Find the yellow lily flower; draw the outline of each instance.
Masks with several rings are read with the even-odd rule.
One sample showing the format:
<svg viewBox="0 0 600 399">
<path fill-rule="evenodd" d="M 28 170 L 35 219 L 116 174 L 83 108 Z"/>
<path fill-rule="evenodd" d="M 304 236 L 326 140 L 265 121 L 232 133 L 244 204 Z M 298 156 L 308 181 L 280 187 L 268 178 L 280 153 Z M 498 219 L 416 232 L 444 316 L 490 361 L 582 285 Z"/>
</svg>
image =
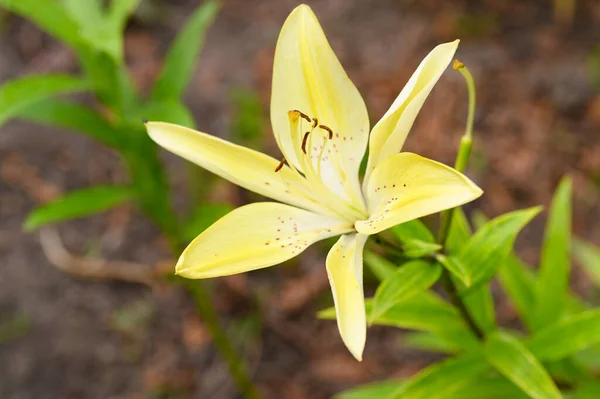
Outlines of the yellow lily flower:
<svg viewBox="0 0 600 399">
<path fill-rule="evenodd" d="M 281 263 L 299 254 L 316 241 L 342 235 L 327 256 L 326 267 L 333 293 L 339 330 L 346 347 L 360 361 L 366 338 L 366 320 L 363 289 L 362 254 L 367 237 L 398 224 L 461 205 L 479 197 L 483 193 L 471 180 L 452 168 L 411 153 L 399 153 L 418 112 L 435 84 L 452 59 L 459 40 L 438 46 L 424 59 L 390 108 L 369 134 L 369 123 L 365 103 L 336 58 L 316 17 L 308 6 L 302 4 L 292 12 L 282 27 L 275 53 L 271 103 L 271 121 L 276 140 L 284 156 L 281 162 L 267 155 L 185 127 L 161 122 L 148 122 L 146 126 L 152 139 L 165 148 L 242 187 L 280 202 L 261 202 L 240 207 L 219 220 L 195 239 L 182 254 L 176 266 L 176 274 L 193 279 L 222 276 L 263 268 Z M 359 167 L 367 147 L 370 143 L 366 177 L 360 185 Z"/>
</svg>

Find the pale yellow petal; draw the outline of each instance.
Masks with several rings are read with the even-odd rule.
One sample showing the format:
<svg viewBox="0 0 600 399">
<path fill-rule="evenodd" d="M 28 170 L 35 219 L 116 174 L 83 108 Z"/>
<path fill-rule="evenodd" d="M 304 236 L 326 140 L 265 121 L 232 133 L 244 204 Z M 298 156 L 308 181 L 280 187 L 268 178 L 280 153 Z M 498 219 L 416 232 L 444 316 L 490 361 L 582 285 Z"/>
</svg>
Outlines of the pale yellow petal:
<svg viewBox="0 0 600 399">
<path fill-rule="evenodd" d="M 267 267 L 283 262 L 299 254 L 316 241 L 351 231 L 353 227 L 346 222 L 320 215 L 294 207 L 282 204 L 265 202 L 247 205 L 236 209 L 219 220 L 201 234 L 185 249 L 176 266 L 176 273 L 184 277 L 196 279 L 229 275 Z"/>
<path fill-rule="evenodd" d="M 368 178 L 375 167 L 386 158 L 399 152 L 402 147 L 419 111 L 436 83 L 451 61 L 456 51 L 459 41 L 456 41 L 439 45 L 426 56 L 384 116 L 373 128 L 370 139 L 369 156 L 364 187 L 368 184 Z"/>
<path fill-rule="evenodd" d="M 465 176 L 454 169 L 445 165 L 411 153 L 400 153 L 387 158 L 374 171 L 369 182 L 366 192 L 370 215 L 368 220 L 357 222 L 355 226 L 358 232 L 365 234 L 374 234 L 398 224 L 461 205 L 477 198 L 482 195 L 482 190 Z"/>
<path fill-rule="evenodd" d="M 367 328 L 363 287 L 363 249 L 368 236 L 360 234 L 351 234 L 342 236 L 329 252 L 326 262 L 328 275 L 333 295 L 337 318 L 337 324 L 343 341 L 349 350 L 358 361 L 362 360 L 362 353 L 365 345 Z"/>
<path fill-rule="evenodd" d="M 274 172 L 280 162 L 267 155 L 201 132 L 178 125 L 161 122 L 147 122 L 146 126 L 150 137 L 157 143 L 166 149 L 242 187 L 270 198 L 317 212 L 329 212 L 312 197 L 305 186 L 305 181 L 299 174 L 288 167 L 283 167 L 280 171 Z"/>
<path fill-rule="evenodd" d="M 311 9 L 305 5 L 301 5 L 292 12 L 283 25 L 278 41 L 275 54 L 271 103 L 271 118 L 274 134 L 281 149 L 287 159 L 301 171 L 306 162 L 298 158 L 307 157 L 315 169 L 319 166 L 321 177 L 334 192 L 356 203 L 361 202 L 360 187 L 358 179 L 358 169 L 367 145 L 369 125 L 365 104 L 357 89 L 350 80 L 333 52 L 317 19 Z M 311 124 L 303 120 L 301 128 L 291 131 L 287 112 L 292 110 L 298 110 L 318 120 L 318 124 L 327 125 L 334 133 L 332 139 L 328 139 L 329 132 L 317 127 L 311 135 L 311 143 L 307 147 L 306 156 L 300 148 L 305 132 L 311 130 Z"/>
</svg>

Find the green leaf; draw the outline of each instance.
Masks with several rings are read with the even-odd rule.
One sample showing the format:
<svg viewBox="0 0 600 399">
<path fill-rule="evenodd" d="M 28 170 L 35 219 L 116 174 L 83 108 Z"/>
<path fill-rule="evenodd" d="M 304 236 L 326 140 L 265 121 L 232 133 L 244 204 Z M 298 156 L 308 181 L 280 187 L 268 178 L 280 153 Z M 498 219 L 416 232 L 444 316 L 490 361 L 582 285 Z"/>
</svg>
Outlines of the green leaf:
<svg viewBox="0 0 600 399">
<path fill-rule="evenodd" d="M 428 243 L 435 243 L 435 239 L 432 233 L 426 225 L 419 219 L 415 219 L 408 222 L 403 223 L 395 226 L 390 229 L 395 235 L 399 241 L 403 242 L 403 243 L 409 240 L 417 240 Z"/>
<path fill-rule="evenodd" d="M 363 261 L 375 276 L 377 278 L 382 281 L 392 276 L 394 272 L 398 269 L 395 265 L 383 257 L 369 250 L 365 250 L 363 257 Z"/>
<path fill-rule="evenodd" d="M 596 381 L 590 381 L 576 388 L 575 393 L 572 397 L 572 399 L 598 399 L 600 396 L 600 382 Z"/>
<path fill-rule="evenodd" d="M 587 274 L 594 282 L 596 286 L 600 286 L 600 248 L 590 243 L 580 239 L 574 238 L 572 244 L 573 253 L 579 264 L 583 267 Z"/>
<path fill-rule="evenodd" d="M 338 394 L 334 395 L 332 399 L 366 399 L 385 398 L 395 390 L 400 388 L 404 383 L 401 381 L 397 381 L 392 380 L 388 381 L 378 382 L 363 385 L 356 387 Z"/>
<path fill-rule="evenodd" d="M 462 295 L 461 299 L 469 312 L 478 326 L 486 333 L 492 331 L 496 327 L 495 311 L 492 293 L 488 284 L 481 284 L 480 286 L 470 289 L 468 293 Z M 446 245 L 447 249 L 452 256 L 460 253 L 465 244 L 472 236 L 472 232 L 464 211 L 459 207 L 452 210 L 452 218 Z M 457 277 L 451 276 L 461 292 L 466 289 L 466 285 Z"/>
<path fill-rule="evenodd" d="M 185 105 L 178 100 L 166 100 L 161 102 L 153 101 L 141 108 L 137 113 L 136 119 L 139 120 L 146 119 L 152 121 L 157 121 L 173 123 L 185 126 L 191 128 L 195 128 L 195 122 L 193 116 Z"/>
<path fill-rule="evenodd" d="M 406 299 L 392 307 L 373 321 L 373 325 L 382 325 L 427 331 L 444 331 L 457 330 L 469 334 L 457 310 L 434 293 L 426 291 Z M 335 309 L 336 308 L 332 307 L 318 312 L 317 317 L 324 319 L 335 320 L 336 316 Z M 372 306 L 372 298 L 365 301 L 367 316 L 369 320 Z"/>
<path fill-rule="evenodd" d="M 62 0 L 62 6 L 74 21 L 79 25 L 79 29 L 88 28 L 91 26 L 95 26 L 103 22 L 104 15 L 103 14 L 103 10 L 99 0 L 87 0 L 83 1 L 77 0 Z"/>
<path fill-rule="evenodd" d="M 458 257 L 454 256 L 444 256 L 439 253 L 436 257 L 439 263 L 440 263 L 449 271 L 463 283 L 465 287 L 469 287 L 471 284 L 471 280 L 470 271 L 461 261 Z"/>
<path fill-rule="evenodd" d="M 469 311 L 478 327 L 486 334 L 496 329 L 496 321 L 494 300 L 488 282 L 472 289 L 468 290 L 468 292 L 462 295 L 461 299 Z M 465 290 L 466 286 L 460 286 L 460 282 L 457 282 L 461 290 Z"/>
<path fill-rule="evenodd" d="M 600 343 L 600 309 L 595 309 L 564 318 L 534 334 L 527 342 L 528 348 L 539 358 L 545 361 L 559 360 Z"/>
<path fill-rule="evenodd" d="M 423 370 L 389 395 L 386 399 L 438 399 L 457 398 L 456 393 L 461 391 L 475 382 L 484 375 L 489 372 L 489 367 L 486 363 L 482 354 L 478 353 L 469 353 L 433 365 Z"/>
<path fill-rule="evenodd" d="M 105 10 L 99 0 L 63 0 L 63 5 L 73 20 L 77 23 L 81 40 L 89 47 L 107 54 L 118 63 L 122 63 L 123 55 L 123 30 L 127 17 L 137 6 L 140 0 L 122 0 L 112 1 L 109 10 Z"/>
<path fill-rule="evenodd" d="M 403 253 L 406 257 L 411 258 L 421 258 L 428 255 L 435 253 L 442 249 L 441 245 L 435 243 L 431 243 L 416 239 L 405 240 L 402 246 Z"/>
<path fill-rule="evenodd" d="M 449 340 L 439 334 L 428 332 L 412 332 L 403 334 L 402 339 L 403 346 L 426 351 L 448 354 L 455 354 L 461 351 L 461 347 L 455 344 L 452 340 Z"/>
<path fill-rule="evenodd" d="M 382 282 L 378 288 L 373 299 L 373 303 L 371 312 L 369 316 L 369 322 L 371 323 L 398 303 L 426 290 L 438 280 L 441 274 L 441 268 L 438 264 L 434 264 L 419 260 L 414 260 L 403 265 L 395 271 L 393 275 Z"/>
<path fill-rule="evenodd" d="M 516 338 L 504 332 L 495 332 L 488 336 L 484 346 L 484 351 L 487 361 L 499 372 L 519 387 L 530 396 L 535 399 L 559 399 L 563 397 L 547 372 L 533 354 Z"/>
<path fill-rule="evenodd" d="M 570 178 L 563 178 L 555 193 L 547 223 L 541 255 L 540 267 L 537 280 L 534 322 L 534 327 L 541 328 L 559 319 L 565 307 L 570 269 L 571 216 L 571 190 L 572 184 Z"/>
<path fill-rule="evenodd" d="M 36 0 L 0 0 L 0 5 L 17 14 L 33 22 L 46 32 L 74 48 L 79 44 L 80 38 L 78 25 L 58 3 L 54 0 L 46 0 L 42 1 Z"/>
<path fill-rule="evenodd" d="M 128 139 L 124 133 L 111 125 L 92 109 L 72 102 L 50 99 L 46 99 L 26 107 L 18 112 L 15 116 L 28 121 L 55 126 L 76 131 L 92 138 L 110 147 L 123 150 L 127 147 Z"/>
<path fill-rule="evenodd" d="M 458 207 L 452 210 L 452 217 L 448 234 L 445 245 L 449 253 L 455 255 L 461 252 L 464 245 L 472 235 L 472 231 L 466 216 L 462 208 Z"/>
<path fill-rule="evenodd" d="M 108 17 L 110 22 L 115 28 L 118 32 L 122 32 L 124 28 L 126 22 L 129 16 L 134 13 L 142 0 L 111 0 L 110 5 L 108 12 Z"/>
<path fill-rule="evenodd" d="M 185 223 L 182 230 L 181 235 L 182 240 L 189 241 L 193 240 L 195 238 L 219 219 L 234 209 L 230 204 L 204 204 L 197 207 L 196 211 L 191 215 Z"/>
<path fill-rule="evenodd" d="M 204 42 L 205 35 L 207 30 L 212 23 L 217 13 L 219 7 L 217 1 L 207 1 L 193 13 L 172 44 L 166 56 L 161 73 L 153 88 L 152 99 L 157 100 L 179 99 L 184 93 L 192 76 L 195 64 Z"/>
<path fill-rule="evenodd" d="M 22 109 L 36 102 L 61 94 L 78 91 L 83 91 L 89 87 L 88 83 L 81 78 L 67 75 L 49 75 L 30 75 L 9 81 L 0 86 L 0 126 Z"/>
<path fill-rule="evenodd" d="M 261 146 L 264 140 L 265 114 L 260 96 L 258 92 L 246 89 L 238 88 L 233 90 L 230 96 L 234 108 L 234 112 L 231 119 L 231 134 L 233 141 L 250 148 Z"/>
<path fill-rule="evenodd" d="M 533 319 L 533 315 L 535 300 L 535 276 L 532 270 L 517 256 L 512 252 L 505 260 L 499 270 L 498 275 L 500 284 L 510 299 L 524 324 L 531 329 Z"/>
<path fill-rule="evenodd" d="M 105 211 L 130 199 L 131 197 L 131 191 L 128 187 L 108 186 L 98 186 L 70 192 L 64 196 L 56 200 L 38 207 L 28 215 L 24 224 L 24 230 L 31 231 L 40 227 L 40 226 L 61 221 L 69 220 Z"/>
<path fill-rule="evenodd" d="M 487 223 L 470 238 L 460 252 L 458 256 L 461 262 L 467 269 L 473 285 L 486 282 L 493 277 L 497 270 L 503 262 L 507 255 L 511 252 L 513 244 L 518 234 L 527 223 L 540 212 L 541 208 L 535 207 L 527 209 L 511 212 L 500 216 Z"/>
</svg>

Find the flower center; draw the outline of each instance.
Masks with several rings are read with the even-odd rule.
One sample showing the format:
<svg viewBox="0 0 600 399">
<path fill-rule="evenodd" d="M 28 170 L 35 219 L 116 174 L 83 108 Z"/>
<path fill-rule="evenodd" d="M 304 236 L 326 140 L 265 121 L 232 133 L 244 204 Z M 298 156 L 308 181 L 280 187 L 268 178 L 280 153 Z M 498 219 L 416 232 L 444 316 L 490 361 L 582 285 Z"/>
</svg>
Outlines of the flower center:
<svg viewBox="0 0 600 399">
<path fill-rule="evenodd" d="M 305 179 L 310 196 L 321 202 L 335 213 L 347 220 L 359 220 L 364 217 L 365 211 L 362 206 L 356 204 L 347 194 L 350 183 L 337 155 L 338 149 L 333 141 L 340 134 L 335 134 L 333 129 L 327 125 L 319 123 L 319 119 L 311 116 L 299 110 L 290 110 L 288 114 L 290 125 L 293 146 L 298 165 L 292 165 L 284 156 L 276 167 L 275 172 L 279 171 L 286 165 L 297 172 Z"/>
</svg>

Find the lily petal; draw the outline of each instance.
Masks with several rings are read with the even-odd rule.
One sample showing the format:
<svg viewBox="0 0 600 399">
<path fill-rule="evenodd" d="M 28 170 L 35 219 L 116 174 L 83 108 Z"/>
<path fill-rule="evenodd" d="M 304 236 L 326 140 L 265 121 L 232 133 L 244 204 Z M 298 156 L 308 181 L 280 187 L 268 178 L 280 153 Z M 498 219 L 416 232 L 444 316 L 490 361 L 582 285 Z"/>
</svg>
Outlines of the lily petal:
<svg viewBox="0 0 600 399">
<path fill-rule="evenodd" d="M 306 209 L 321 213 L 332 213 L 308 195 L 304 180 L 299 174 L 288 167 L 283 167 L 280 171 L 274 172 L 280 162 L 267 155 L 204 133 L 178 125 L 161 122 L 147 122 L 146 126 L 150 137 L 157 143 L 166 149 L 242 187 L 270 198 Z"/>
<path fill-rule="evenodd" d="M 367 187 L 370 175 L 377 165 L 390 156 L 400 152 L 417 115 L 434 86 L 454 56 L 460 40 L 439 45 L 432 50 L 423 60 L 406 85 L 395 100 L 390 108 L 373 129 L 370 137 L 369 148 L 369 158 L 363 188 Z"/>
<path fill-rule="evenodd" d="M 196 238 L 184 251 L 176 266 L 176 273 L 187 278 L 197 279 L 229 275 L 267 267 L 283 262 L 299 254 L 314 242 L 351 231 L 352 227 L 346 222 L 334 218 L 330 218 L 284 204 L 264 202 L 250 204 L 236 209 L 220 219 Z"/>
<path fill-rule="evenodd" d="M 363 249 L 368 236 L 360 234 L 349 234 L 341 237 L 329 252 L 326 261 L 326 266 L 335 304 L 337 323 L 343 342 L 357 360 L 361 361 L 366 339 L 366 331 L 367 327 L 363 287 Z"/>
<path fill-rule="evenodd" d="M 366 191 L 370 215 L 368 220 L 356 222 L 355 227 L 358 232 L 364 234 L 375 234 L 392 226 L 467 203 L 481 196 L 483 191 L 464 175 L 452 168 L 445 165 L 411 153 L 400 153 L 387 158 L 373 172 Z"/>
<path fill-rule="evenodd" d="M 277 44 L 274 62 L 271 103 L 271 118 L 273 130 L 280 148 L 288 161 L 302 172 L 307 162 L 311 162 L 315 169 L 320 162 L 320 175 L 328 187 L 344 198 L 363 203 L 357 173 L 367 145 L 369 126 L 368 116 L 365 104 L 357 89 L 350 80 L 333 52 L 317 19 L 309 6 L 301 5 L 292 12 L 283 25 Z M 288 114 L 292 110 L 299 110 L 333 131 L 333 137 L 329 141 L 327 130 L 317 127 L 310 136 L 312 141 L 305 156 L 300 147 L 305 132 L 311 130 L 311 123 L 304 121 L 300 129 L 290 129 Z"/>
</svg>

